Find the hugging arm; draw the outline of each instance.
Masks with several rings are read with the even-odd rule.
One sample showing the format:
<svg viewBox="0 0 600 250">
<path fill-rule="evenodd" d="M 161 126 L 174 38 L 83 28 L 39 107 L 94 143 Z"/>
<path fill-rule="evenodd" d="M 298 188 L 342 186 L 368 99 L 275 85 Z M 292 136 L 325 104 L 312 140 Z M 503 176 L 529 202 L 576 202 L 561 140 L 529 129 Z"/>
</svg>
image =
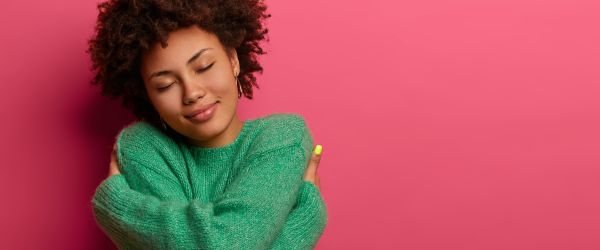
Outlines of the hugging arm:
<svg viewBox="0 0 600 250">
<path fill-rule="evenodd" d="M 322 234 L 327 223 L 327 213 L 326 206 L 318 189 L 314 184 L 308 181 L 304 181 L 301 188 L 296 204 L 285 223 L 282 231 L 278 236 L 276 240 L 271 247 L 271 249 L 314 249 L 318 241 Z"/>
<path fill-rule="evenodd" d="M 130 244 L 163 248 L 184 247 L 188 246 L 214 249 L 223 248 L 264 249 L 272 245 L 284 229 L 287 220 L 296 202 L 303 180 L 297 177 L 302 175 L 305 165 L 305 151 L 300 143 L 297 143 L 265 152 L 250 158 L 220 198 L 214 202 L 203 202 L 195 199 L 190 201 L 180 200 L 161 200 L 153 196 L 141 193 L 130 188 L 123 175 L 115 175 L 108 178 L 99 185 L 93 199 L 93 209 L 97 220 L 104 231 L 123 246 Z"/>
</svg>

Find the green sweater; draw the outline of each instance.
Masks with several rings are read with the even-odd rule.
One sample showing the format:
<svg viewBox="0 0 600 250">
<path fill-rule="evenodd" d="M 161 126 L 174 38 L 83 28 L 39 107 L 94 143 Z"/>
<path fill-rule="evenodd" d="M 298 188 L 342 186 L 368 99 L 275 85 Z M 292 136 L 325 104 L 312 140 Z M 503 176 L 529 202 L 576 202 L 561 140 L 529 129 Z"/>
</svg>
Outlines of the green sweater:
<svg viewBox="0 0 600 250">
<path fill-rule="evenodd" d="M 117 137 L 117 153 L 121 174 L 111 176 L 100 183 L 92 200 L 93 210 L 96 222 L 120 249 L 312 249 L 320 238 L 327 223 L 326 206 L 318 189 L 310 182 L 303 180 L 303 174 L 312 153 L 313 139 L 301 115 L 280 113 L 245 121 L 241 131 L 233 143 L 217 148 L 203 148 L 177 142 L 147 122 L 139 121 L 124 127 Z"/>
</svg>

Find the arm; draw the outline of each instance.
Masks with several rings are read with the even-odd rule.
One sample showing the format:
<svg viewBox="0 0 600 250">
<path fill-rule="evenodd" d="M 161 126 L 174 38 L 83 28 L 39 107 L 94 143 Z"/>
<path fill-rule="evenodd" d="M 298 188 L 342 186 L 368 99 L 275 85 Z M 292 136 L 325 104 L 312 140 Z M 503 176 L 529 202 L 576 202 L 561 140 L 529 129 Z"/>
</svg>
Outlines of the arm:
<svg viewBox="0 0 600 250">
<path fill-rule="evenodd" d="M 143 194 L 131 189 L 122 175 L 111 176 L 100 184 L 93 199 L 94 212 L 101 227 L 118 241 L 143 247 L 174 248 L 198 247 L 216 249 L 226 248 L 263 249 L 271 245 L 282 228 L 296 200 L 302 181 L 298 176 L 302 174 L 306 161 L 304 150 L 299 142 L 295 144 L 269 151 L 253 157 L 233 181 L 219 200 L 212 203 L 203 203 L 198 200 L 185 201 L 181 200 L 163 201 L 155 197 Z"/>
<path fill-rule="evenodd" d="M 304 180 L 299 192 L 296 204 L 286 220 L 283 230 L 277 237 L 270 249 L 313 249 L 321 236 L 327 221 L 327 213 L 325 204 L 316 185 L 309 181 Z M 151 169 L 142 168 L 141 164 L 128 162 L 126 167 L 122 168 L 127 171 L 122 173 L 130 187 L 132 189 L 145 194 L 153 196 L 161 200 L 186 197 L 184 193 L 174 176 L 169 176 Z M 110 235 L 117 246 L 126 246 L 128 242 L 112 235 Z M 308 171 L 311 165 L 305 170 Z M 116 170 L 118 173 L 118 166 Z"/>
<path fill-rule="evenodd" d="M 140 193 L 158 198 L 160 200 L 189 200 L 190 195 L 186 192 L 184 187 L 173 174 L 167 173 L 162 173 L 154 170 L 134 161 L 126 161 L 122 166 L 121 164 L 123 172 L 121 173 L 125 178 L 129 188 Z"/>
<path fill-rule="evenodd" d="M 286 220 L 283 230 L 277 237 L 270 249 L 313 249 L 321 236 L 327 221 L 327 213 L 325 204 L 317 187 L 309 181 L 304 181 L 299 192 L 296 204 Z M 172 197 L 185 197 L 181 188 L 172 178 L 166 182 L 157 182 L 157 180 L 166 178 L 165 176 L 152 171 L 136 171 L 140 168 L 136 165 L 130 165 L 128 172 L 123 172 L 123 174 L 132 189 L 142 193 L 154 196 L 162 200 L 169 199 Z M 126 238 L 119 238 L 118 235 L 109 235 L 118 247 L 126 248 L 128 242 Z M 134 188 L 133 183 L 137 183 Z"/>
<path fill-rule="evenodd" d="M 298 196 L 296 207 L 294 207 L 287 220 L 282 231 L 270 249 L 313 249 L 321 236 L 327 223 L 327 213 L 326 206 L 321 196 L 320 192 L 314 184 L 308 181 L 304 181 Z"/>
<path fill-rule="evenodd" d="M 305 178 L 312 174 L 313 178 L 309 181 L 305 180 L 302 185 L 295 205 L 288 217 L 282 231 L 278 236 L 271 249 L 313 249 L 321 236 L 327 221 L 327 211 L 317 185 L 312 183 L 320 157 L 319 155 L 314 155 L 305 171 Z M 129 161 L 116 164 L 117 159 L 113 156 L 112 160 L 115 164 L 115 172 L 120 173 L 118 166 L 122 166 L 124 175 L 131 189 L 149 195 L 153 196 L 161 200 L 178 199 L 185 199 L 186 196 L 176 177 L 165 172 L 152 169 L 144 168 L 142 164 Z M 115 242 L 120 239 L 111 235 L 116 245 L 122 246 L 126 246 L 127 242 Z"/>
</svg>

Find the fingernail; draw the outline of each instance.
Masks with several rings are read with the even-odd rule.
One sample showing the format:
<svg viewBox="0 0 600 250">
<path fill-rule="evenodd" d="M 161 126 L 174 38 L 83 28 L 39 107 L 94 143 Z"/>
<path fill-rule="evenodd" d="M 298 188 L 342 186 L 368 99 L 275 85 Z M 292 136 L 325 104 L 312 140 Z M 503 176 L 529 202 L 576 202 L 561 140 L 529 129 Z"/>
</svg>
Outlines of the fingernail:
<svg viewBox="0 0 600 250">
<path fill-rule="evenodd" d="M 317 144 L 314 150 L 315 154 L 317 155 L 321 155 L 322 151 L 322 145 L 319 144 L 318 146 Z"/>
</svg>

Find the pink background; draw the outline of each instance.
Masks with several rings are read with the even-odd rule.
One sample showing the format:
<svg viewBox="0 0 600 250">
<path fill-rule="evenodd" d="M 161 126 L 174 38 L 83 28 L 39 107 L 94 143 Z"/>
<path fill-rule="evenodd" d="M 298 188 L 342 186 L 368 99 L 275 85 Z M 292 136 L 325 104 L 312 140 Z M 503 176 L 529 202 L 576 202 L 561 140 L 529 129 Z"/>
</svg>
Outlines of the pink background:
<svg viewBox="0 0 600 250">
<path fill-rule="evenodd" d="M 600 249 L 600 14 L 600 3 L 594 0 L 386 1 L 307 0 L 303 1 L 268 1 L 271 11 L 269 54 L 262 59 L 266 68 L 254 101 L 242 101 L 239 114 L 245 119 L 276 112 L 302 113 L 308 122 L 316 142 L 325 145 L 320 170 L 323 194 L 329 207 L 329 224 L 316 249 Z M 104 249 L 112 244 L 94 224 L 89 201 L 97 184 L 106 176 L 111 143 L 118 130 L 133 117 L 116 103 L 99 95 L 99 89 L 90 85 L 89 57 L 84 53 L 96 16 L 96 1 L 64 0 L 38 2 L 5 0 L 0 5 L 0 52 L 2 121 L 0 131 L 4 169 L 0 177 L 0 249 Z"/>
</svg>

